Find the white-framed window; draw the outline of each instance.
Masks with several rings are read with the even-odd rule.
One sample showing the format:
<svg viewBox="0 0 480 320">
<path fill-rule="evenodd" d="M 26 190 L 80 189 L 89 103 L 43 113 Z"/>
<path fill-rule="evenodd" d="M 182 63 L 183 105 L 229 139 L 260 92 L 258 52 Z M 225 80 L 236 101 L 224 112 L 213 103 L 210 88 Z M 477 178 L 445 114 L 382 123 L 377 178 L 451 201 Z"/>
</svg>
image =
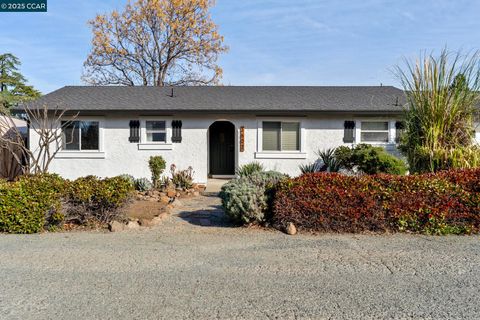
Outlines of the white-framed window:
<svg viewBox="0 0 480 320">
<path fill-rule="evenodd" d="M 146 142 L 165 143 L 167 142 L 167 138 L 166 121 L 164 120 L 146 120 L 145 123 L 146 138 Z"/>
<path fill-rule="evenodd" d="M 389 121 L 361 121 L 360 136 L 360 142 L 364 143 L 388 143 L 390 139 L 389 138 Z"/>
<path fill-rule="evenodd" d="M 172 121 L 170 117 L 164 117 L 145 116 L 140 118 L 140 140 L 138 144 L 138 150 L 172 150 L 173 148 L 171 141 L 172 133 L 172 128 L 171 123 Z"/>
<path fill-rule="evenodd" d="M 299 122 L 273 121 L 263 121 L 262 126 L 263 130 L 262 141 L 263 151 L 300 151 L 300 126 Z"/>
<path fill-rule="evenodd" d="M 76 121 L 66 122 L 67 121 L 62 122 L 62 150 L 67 151 L 100 151 L 100 122 L 93 120 L 74 120 Z"/>
</svg>

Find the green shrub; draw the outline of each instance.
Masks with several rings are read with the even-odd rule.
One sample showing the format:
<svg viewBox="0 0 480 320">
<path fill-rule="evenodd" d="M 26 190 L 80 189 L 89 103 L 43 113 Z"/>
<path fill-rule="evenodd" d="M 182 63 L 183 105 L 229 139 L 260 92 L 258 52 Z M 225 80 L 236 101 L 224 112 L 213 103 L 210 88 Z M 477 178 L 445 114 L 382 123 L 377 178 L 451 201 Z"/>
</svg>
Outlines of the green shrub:
<svg viewBox="0 0 480 320">
<path fill-rule="evenodd" d="M 390 154 L 382 147 L 376 147 L 366 144 L 358 144 L 353 151 L 351 161 L 361 172 L 368 174 L 373 174 L 384 173 L 389 174 L 404 175 L 407 170 L 405 163 L 400 159 Z"/>
<path fill-rule="evenodd" d="M 19 181 L 9 183 L 4 181 L 0 182 L 0 231 L 12 233 L 34 233 L 42 231 L 44 227 L 49 228 L 61 223 L 64 217 L 60 210 L 61 206 L 61 197 L 62 193 L 65 188 L 65 180 L 56 175 L 45 174 L 39 175 L 30 175 L 21 177 Z"/>
<path fill-rule="evenodd" d="M 240 177 L 248 176 L 253 174 L 254 173 L 264 171 L 265 169 L 263 165 L 260 163 L 255 161 L 241 166 L 236 170 L 236 175 Z"/>
<path fill-rule="evenodd" d="M 186 170 L 182 170 L 176 171 L 176 167 L 173 163 L 170 168 L 171 173 L 172 177 L 171 181 L 172 183 L 176 188 L 189 189 L 193 187 L 193 176 L 194 172 L 192 167 L 191 166 L 187 169 Z"/>
<path fill-rule="evenodd" d="M 128 181 L 134 186 L 135 186 L 135 180 L 137 179 L 133 178 L 135 177 L 129 174 L 121 174 L 123 175 L 119 175 L 119 177 L 123 178 Z"/>
<path fill-rule="evenodd" d="M 69 185 L 66 199 L 69 205 L 68 216 L 69 220 L 76 220 L 82 223 L 92 218 L 102 223 L 110 222 L 117 214 L 117 209 L 124 205 L 131 195 L 134 189 L 132 184 L 123 177 L 116 177 L 101 179 L 94 176 L 87 176 L 72 181 Z"/>
<path fill-rule="evenodd" d="M 388 153 L 384 148 L 372 146 L 368 144 L 360 144 L 352 148 L 341 146 L 335 149 L 333 153 L 336 162 L 340 168 L 348 170 L 357 170 L 366 174 L 377 174 L 381 173 L 403 175 L 406 173 L 407 169 L 405 163 L 400 159 Z"/>
<path fill-rule="evenodd" d="M 155 188 L 159 188 L 159 184 L 160 178 L 166 167 L 166 163 L 162 156 L 151 156 L 149 160 L 149 166 L 152 176 L 152 181 L 153 185 Z"/>
<path fill-rule="evenodd" d="M 153 184 L 146 178 L 140 178 L 135 180 L 135 189 L 142 192 L 151 190 L 153 188 Z"/>
<path fill-rule="evenodd" d="M 352 156 L 355 148 L 351 148 L 346 146 L 340 146 L 336 148 L 334 152 L 334 156 L 340 164 L 341 168 L 348 170 L 353 170 L 353 169 L 355 165 L 352 161 Z"/>
<path fill-rule="evenodd" d="M 250 223 L 262 223 L 266 221 L 270 213 L 270 208 L 275 185 L 280 181 L 287 177 L 279 172 L 271 171 L 266 172 L 258 172 L 232 180 L 223 186 L 220 195 L 226 214 L 233 220 L 241 224 Z"/>
</svg>

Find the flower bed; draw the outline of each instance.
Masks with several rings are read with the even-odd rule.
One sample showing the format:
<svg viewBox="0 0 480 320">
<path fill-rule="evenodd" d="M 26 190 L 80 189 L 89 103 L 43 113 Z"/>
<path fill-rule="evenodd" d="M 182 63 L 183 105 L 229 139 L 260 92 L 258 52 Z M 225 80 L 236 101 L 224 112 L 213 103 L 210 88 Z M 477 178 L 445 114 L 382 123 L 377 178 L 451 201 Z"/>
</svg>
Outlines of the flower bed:
<svg viewBox="0 0 480 320">
<path fill-rule="evenodd" d="M 478 232 L 480 225 L 480 169 L 474 170 L 451 171 L 432 174 L 401 176 L 388 175 L 350 176 L 333 173 L 312 173 L 284 181 L 279 185 L 274 202 L 272 224 L 279 228 L 284 228 L 290 221 L 301 229 L 316 231 L 353 232 L 372 231 L 376 232 L 395 231 L 407 231 L 431 234 L 457 234 Z"/>
</svg>

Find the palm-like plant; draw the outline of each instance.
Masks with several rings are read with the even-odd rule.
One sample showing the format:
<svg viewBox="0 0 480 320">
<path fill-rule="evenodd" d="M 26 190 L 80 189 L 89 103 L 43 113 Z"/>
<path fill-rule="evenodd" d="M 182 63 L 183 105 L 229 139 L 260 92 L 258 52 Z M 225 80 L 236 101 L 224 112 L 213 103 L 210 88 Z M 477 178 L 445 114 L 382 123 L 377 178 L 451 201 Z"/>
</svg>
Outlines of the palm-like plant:
<svg viewBox="0 0 480 320">
<path fill-rule="evenodd" d="M 316 162 L 312 162 L 314 163 L 309 163 L 300 165 L 299 168 L 302 174 L 311 173 L 313 173 L 321 171 L 321 166 Z"/>
<path fill-rule="evenodd" d="M 473 121 L 479 99 L 480 79 L 480 56 L 478 52 L 469 55 L 453 54 L 444 49 L 438 57 L 424 54 L 414 62 L 405 61 L 406 68 L 397 67 L 396 72 L 406 92 L 407 104 L 405 110 L 405 132 L 402 138 L 400 148 L 405 154 L 412 172 L 434 171 L 457 167 L 463 168 L 476 166 L 480 165 L 480 151 L 478 147 L 473 145 Z"/>
<path fill-rule="evenodd" d="M 320 171 L 334 172 L 338 172 L 341 168 L 341 162 L 337 160 L 336 156 L 335 155 L 335 148 L 328 148 L 330 149 L 322 150 L 318 150 L 317 154 L 322 162 L 323 162 L 323 165 Z"/>
</svg>

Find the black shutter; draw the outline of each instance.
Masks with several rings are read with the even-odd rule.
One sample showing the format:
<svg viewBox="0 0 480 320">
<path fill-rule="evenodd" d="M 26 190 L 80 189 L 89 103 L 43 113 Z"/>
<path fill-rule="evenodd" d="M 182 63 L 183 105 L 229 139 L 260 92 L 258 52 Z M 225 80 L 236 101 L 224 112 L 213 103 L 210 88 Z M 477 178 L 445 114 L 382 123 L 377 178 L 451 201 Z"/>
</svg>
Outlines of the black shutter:
<svg viewBox="0 0 480 320">
<path fill-rule="evenodd" d="M 405 129 L 405 125 L 404 122 L 400 121 L 397 121 L 395 124 L 396 131 L 395 132 L 395 142 L 398 143 L 400 142 L 401 137 L 403 134 Z"/>
<path fill-rule="evenodd" d="M 353 143 L 354 141 L 354 137 L 355 121 L 345 121 L 344 124 L 344 136 L 343 141 L 346 143 Z"/>
<path fill-rule="evenodd" d="M 182 126 L 182 121 L 180 120 L 173 120 L 172 123 L 172 142 L 176 143 L 180 143 L 182 140 L 181 130 Z"/>
<path fill-rule="evenodd" d="M 140 140 L 140 121 L 136 120 L 131 120 L 129 124 L 130 128 L 130 133 L 129 142 L 134 143 L 138 143 Z"/>
</svg>

